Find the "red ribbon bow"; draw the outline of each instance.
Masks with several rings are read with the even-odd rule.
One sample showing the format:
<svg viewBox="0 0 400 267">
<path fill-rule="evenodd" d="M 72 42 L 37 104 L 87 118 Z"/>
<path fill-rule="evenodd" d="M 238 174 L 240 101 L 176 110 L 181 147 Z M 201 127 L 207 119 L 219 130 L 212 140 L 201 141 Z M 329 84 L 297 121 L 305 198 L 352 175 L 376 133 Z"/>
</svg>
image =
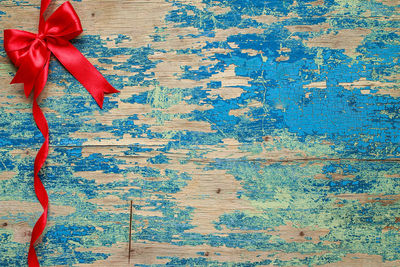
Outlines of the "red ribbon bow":
<svg viewBox="0 0 400 267">
<path fill-rule="evenodd" d="M 34 92 L 32 113 L 35 121 L 45 140 L 35 159 L 34 168 L 34 186 L 36 195 L 44 210 L 33 229 L 28 256 L 28 266 L 39 266 L 39 264 L 34 247 L 35 243 L 44 230 L 47 221 L 48 201 L 47 193 L 38 175 L 39 171 L 43 165 L 48 155 L 49 140 L 48 127 L 47 122 L 37 102 L 38 97 L 42 91 L 47 81 L 50 57 L 52 52 L 56 57 L 73 76 L 86 88 L 96 101 L 98 105 L 102 108 L 105 93 L 117 93 L 119 91 L 112 87 L 102 75 L 98 71 L 69 41 L 79 35 L 82 31 L 82 27 L 78 16 L 69 1 L 64 3 L 45 21 L 43 14 L 52 0 L 41 0 L 41 5 L 39 23 L 39 33 L 37 34 L 19 30 L 4 30 L 4 46 L 8 56 L 19 69 L 11 83 L 23 83 L 26 97 L 29 97 L 32 91 Z"/>
</svg>

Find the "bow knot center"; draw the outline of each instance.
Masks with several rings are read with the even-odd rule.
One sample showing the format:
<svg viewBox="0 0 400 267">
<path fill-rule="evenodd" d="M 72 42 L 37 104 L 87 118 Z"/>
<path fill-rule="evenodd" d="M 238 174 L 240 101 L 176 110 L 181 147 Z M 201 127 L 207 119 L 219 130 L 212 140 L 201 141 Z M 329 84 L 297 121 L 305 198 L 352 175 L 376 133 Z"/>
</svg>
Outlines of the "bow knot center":
<svg viewBox="0 0 400 267">
<path fill-rule="evenodd" d="M 38 39 L 41 41 L 45 42 L 46 36 L 46 34 L 44 33 L 38 33 L 36 37 Z"/>
</svg>

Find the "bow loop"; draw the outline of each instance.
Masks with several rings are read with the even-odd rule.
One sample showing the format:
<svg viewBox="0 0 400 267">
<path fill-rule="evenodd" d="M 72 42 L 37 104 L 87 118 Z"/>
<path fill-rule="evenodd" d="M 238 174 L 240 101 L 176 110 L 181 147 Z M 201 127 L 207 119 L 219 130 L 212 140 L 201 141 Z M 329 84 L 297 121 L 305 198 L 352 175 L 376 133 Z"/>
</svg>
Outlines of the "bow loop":
<svg viewBox="0 0 400 267">
<path fill-rule="evenodd" d="M 43 41 L 39 39 L 35 39 L 30 45 L 26 52 L 19 58 L 17 60 L 20 66 L 18 70 L 11 83 L 24 83 L 24 90 L 26 97 L 29 97 L 40 74 L 42 73 L 45 66 L 48 68 L 48 64 L 46 64 L 50 58 L 50 52 L 46 45 Z M 37 90 L 42 90 L 42 88 L 37 88 Z"/>
<path fill-rule="evenodd" d="M 21 65 L 22 60 L 21 60 L 28 51 L 32 43 L 36 39 L 36 35 L 32 33 L 20 30 L 13 29 L 9 29 L 4 31 L 4 47 L 7 54 L 14 64 L 18 67 Z"/>
<path fill-rule="evenodd" d="M 11 83 L 24 83 L 24 90 L 26 97 L 29 97 L 39 76 L 49 59 L 50 53 L 44 41 L 39 39 L 37 35 L 29 32 L 13 29 L 4 31 L 4 44 L 6 53 L 18 69 L 16 74 Z"/>
<path fill-rule="evenodd" d="M 70 40 L 78 36 L 83 31 L 79 17 L 70 3 L 71 2 L 64 2 L 45 22 L 43 32 L 44 36 L 47 37 L 62 38 L 66 40 Z"/>
</svg>

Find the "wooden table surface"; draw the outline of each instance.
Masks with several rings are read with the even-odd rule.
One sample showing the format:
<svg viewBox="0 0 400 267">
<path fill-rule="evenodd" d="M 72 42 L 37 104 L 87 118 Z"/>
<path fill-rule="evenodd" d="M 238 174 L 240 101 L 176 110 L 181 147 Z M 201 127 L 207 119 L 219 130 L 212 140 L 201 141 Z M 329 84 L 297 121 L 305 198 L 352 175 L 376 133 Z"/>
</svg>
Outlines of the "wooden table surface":
<svg viewBox="0 0 400 267">
<path fill-rule="evenodd" d="M 399 53 L 400 49 L 400 0 L 71 0 L 82 21 L 84 33 L 72 42 L 105 76 L 122 93 L 107 96 L 102 111 L 82 86 L 55 60 L 51 61 L 49 80 L 40 100 L 50 127 L 50 154 L 41 176 L 50 198 L 49 223 L 37 249 L 42 266 L 306 266 L 400 266 L 400 87 Z M 43 140 L 31 116 L 31 99 L 25 99 L 22 84 L 8 85 L 16 71 L 2 49 L 0 57 L 0 266 L 25 266 L 31 230 L 42 210 L 33 192 L 33 159 Z M 0 0 L 0 28 L 16 28 L 36 32 L 40 0 Z M 50 9 L 54 10 L 64 1 L 54 1 Z"/>
</svg>

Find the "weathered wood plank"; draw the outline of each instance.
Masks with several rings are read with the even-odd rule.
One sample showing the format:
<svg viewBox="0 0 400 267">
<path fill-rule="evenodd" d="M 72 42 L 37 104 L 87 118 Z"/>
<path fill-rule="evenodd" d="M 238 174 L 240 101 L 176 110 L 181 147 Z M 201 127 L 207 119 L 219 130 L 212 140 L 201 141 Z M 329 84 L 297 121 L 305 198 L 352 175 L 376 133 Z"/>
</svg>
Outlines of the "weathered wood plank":
<svg viewBox="0 0 400 267">
<path fill-rule="evenodd" d="M 50 197 L 49 225 L 37 251 L 43 266 L 127 266 L 168 265 L 325 266 L 400 266 L 399 241 L 400 214 L 399 79 L 398 59 L 400 50 L 399 16 L 400 2 L 396 0 L 240 1 L 161 0 L 143 1 L 82 0 L 73 2 L 84 27 L 84 34 L 73 42 L 106 76 L 121 93 L 107 98 L 103 110 L 99 109 L 81 85 L 56 61 L 52 61 L 51 72 L 41 103 L 49 122 L 51 150 L 42 177 Z M 15 71 L 4 53 L 0 51 L 0 241 L 0 266 L 21 266 L 25 265 L 30 231 L 41 210 L 33 191 L 33 159 L 42 139 L 33 122 L 30 111 L 30 99 L 25 99 L 21 85 L 8 85 Z M 0 0 L 0 23 L 2 27 L 36 31 L 39 1 Z M 129 228 L 132 223 L 132 251 L 128 251 Z M 134 208 L 130 223 L 130 200 Z M 52 11 L 63 1 L 54 1 Z"/>
<path fill-rule="evenodd" d="M 49 177 L 46 181 L 52 203 L 50 221 L 44 244 L 47 248 L 41 251 L 50 265 L 56 263 L 56 256 L 52 259 L 45 255 L 61 246 L 66 251 L 72 250 L 89 253 L 90 257 L 82 255 L 82 259 L 96 258 L 101 259 L 109 252 L 111 256 L 95 264 L 127 264 L 127 245 L 129 227 L 129 200 L 134 200 L 132 262 L 139 264 L 160 264 L 179 259 L 201 263 L 221 262 L 292 263 L 312 264 L 323 263 L 326 257 L 343 257 L 351 251 L 361 253 L 360 257 L 370 259 L 368 243 L 382 240 L 375 254 L 395 258 L 397 254 L 392 242 L 397 241 L 398 221 L 399 180 L 400 175 L 399 164 L 394 162 L 312 160 L 296 162 L 245 161 L 240 159 L 215 159 L 207 161 L 190 157 L 169 155 L 169 164 L 150 163 L 151 153 L 141 152 L 134 156 L 128 156 L 113 148 L 103 149 L 101 155 L 95 152 L 97 148 L 84 148 L 81 156 L 69 158 L 67 166 L 56 166 L 57 161 L 63 155 L 74 152 L 75 147 L 53 150 L 45 173 L 62 173 L 62 176 Z M 6 226 L 2 229 L 7 233 L 14 233 L 12 243 L 25 245 L 30 234 L 16 235 L 22 232 L 29 233 L 30 227 L 20 223 L 31 220 L 41 209 L 33 204 L 21 205 L 27 201 L 3 201 L 5 209 L 1 215 Z M 9 177 L 8 188 L 19 185 L 20 181 Z M 20 166 L 28 165 L 26 161 L 20 164 L 17 154 L 12 160 Z M 379 257 L 372 258 L 373 262 L 379 261 Z M 27 174 L 25 183 L 31 178 Z M 19 195 L 10 191 L 11 196 Z"/>
</svg>

